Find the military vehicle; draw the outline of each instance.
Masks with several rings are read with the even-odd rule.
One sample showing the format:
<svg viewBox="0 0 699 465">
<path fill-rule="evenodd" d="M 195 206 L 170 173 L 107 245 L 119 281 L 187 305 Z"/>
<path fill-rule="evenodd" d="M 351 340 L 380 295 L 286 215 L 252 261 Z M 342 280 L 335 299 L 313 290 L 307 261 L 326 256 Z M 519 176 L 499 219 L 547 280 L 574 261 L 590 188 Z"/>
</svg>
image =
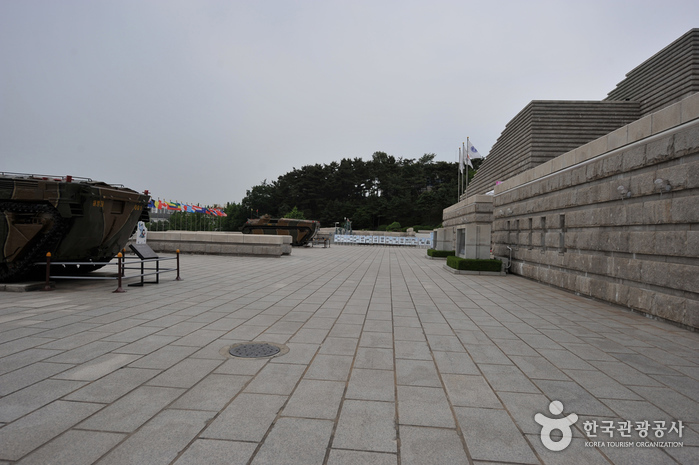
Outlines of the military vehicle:
<svg viewBox="0 0 699 465">
<path fill-rule="evenodd" d="M 320 222 L 312 220 L 303 220 L 287 218 L 281 218 L 277 219 L 273 218 L 269 215 L 265 215 L 257 219 L 249 219 L 242 228 L 243 234 L 291 235 L 292 239 L 292 245 L 299 246 L 303 246 L 310 242 L 317 233 L 320 227 Z"/>
<path fill-rule="evenodd" d="M 59 266 L 51 270 L 52 274 L 62 273 L 68 275 L 88 272 L 104 266 L 125 246 L 140 219 L 148 222 L 148 195 L 139 193 L 120 185 L 112 185 L 85 178 L 21 174 L 0 172 L 0 282 L 15 281 L 45 274 L 45 267 L 35 266 L 36 262 L 45 262 L 47 252 L 52 253 L 51 262 L 91 262 L 95 264 Z"/>
</svg>

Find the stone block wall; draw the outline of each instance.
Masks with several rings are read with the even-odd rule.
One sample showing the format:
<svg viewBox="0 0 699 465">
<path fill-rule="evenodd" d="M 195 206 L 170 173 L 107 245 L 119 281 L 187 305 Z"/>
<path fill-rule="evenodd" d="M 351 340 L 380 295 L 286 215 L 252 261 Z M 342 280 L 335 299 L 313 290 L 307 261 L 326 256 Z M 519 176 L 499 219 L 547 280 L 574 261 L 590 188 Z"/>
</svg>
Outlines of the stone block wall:
<svg viewBox="0 0 699 465">
<path fill-rule="evenodd" d="M 659 52 L 626 74 L 625 79 L 619 83 L 613 91 L 609 92 L 606 101 L 631 101 L 640 102 L 642 116 L 655 112 L 692 94 L 699 91 L 699 29 L 695 28 L 689 31 Z"/>
<path fill-rule="evenodd" d="M 206 232 L 172 231 L 162 232 L 148 231 L 147 244 L 156 252 L 173 253 L 178 249 L 183 253 L 234 255 L 256 255 L 276 257 L 292 254 L 291 240 L 291 236 L 283 235 L 278 236 L 247 234 L 228 232 Z"/>
<path fill-rule="evenodd" d="M 465 197 L 485 193 L 493 189 L 497 181 L 503 181 L 604 135 L 639 118 L 640 114 L 638 102 L 564 101 L 532 101 L 509 122 L 483 162 L 468 187 Z"/>
<path fill-rule="evenodd" d="M 493 217 L 493 197 L 486 195 L 476 195 L 465 199 L 456 204 L 449 207 L 443 211 L 443 228 L 451 231 L 452 246 L 443 250 L 454 250 L 457 257 L 476 259 L 490 259 L 491 232 Z"/>
<path fill-rule="evenodd" d="M 493 254 L 508 255 L 507 245 L 512 248 L 512 272 L 585 295 L 621 305 L 694 328 L 699 328 L 699 93 L 513 178 L 496 187 L 493 206 Z"/>
</svg>

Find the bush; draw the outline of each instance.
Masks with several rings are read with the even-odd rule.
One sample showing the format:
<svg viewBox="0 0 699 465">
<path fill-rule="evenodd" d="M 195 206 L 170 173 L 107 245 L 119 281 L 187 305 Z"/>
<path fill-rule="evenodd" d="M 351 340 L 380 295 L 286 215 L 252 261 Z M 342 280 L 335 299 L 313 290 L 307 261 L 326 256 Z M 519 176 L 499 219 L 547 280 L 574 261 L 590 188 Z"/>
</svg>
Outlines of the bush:
<svg viewBox="0 0 699 465">
<path fill-rule="evenodd" d="M 432 249 L 428 249 L 427 251 L 427 255 L 431 257 L 439 258 L 443 258 L 455 255 L 455 251 L 438 250 Z"/>
<path fill-rule="evenodd" d="M 396 221 L 387 226 L 387 231 L 399 231 L 401 230 L 401 226 L 399 222 Z"/>
<path fill-rule="evenodd" d="M 502 264 L 501 260 L 471 259 L 466 259 L 454 256 L 449 256 L 447 259 L 447 266 L 458 270 L 477 271 L 500 272 L 502 268 Z"/>
</svg>

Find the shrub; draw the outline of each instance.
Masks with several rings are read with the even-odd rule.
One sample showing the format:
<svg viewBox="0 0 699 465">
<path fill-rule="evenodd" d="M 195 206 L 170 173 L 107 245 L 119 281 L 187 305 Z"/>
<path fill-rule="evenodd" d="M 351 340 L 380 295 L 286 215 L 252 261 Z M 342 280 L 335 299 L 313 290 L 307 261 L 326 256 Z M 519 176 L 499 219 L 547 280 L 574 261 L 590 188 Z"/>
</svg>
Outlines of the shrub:
<svg viewBox="0 0 699 465">
<path fill-rule="evenodd" d="M 466 259 L 454 256 L 449 256 L 447 259 L 447 266 L 458 270 L 477 271 L 500 272 L 502 268 L 502 264 L 501 260 L 471 259 Z"/>
<path fill-rule="evenodd" d="M 455 255 L 455 251 L 428 249 L 427 251 L 427 255 L 431 257 L 439 258 L 450 257 L 448 256 L 453 256 Z"/>
<path fill-rule="evenodd" d="M 387 231 L 400 231 L 401 229 L 401 227 L 400 223 L 396 221 L 392 223 L 387 226 Z"/>
</svg>

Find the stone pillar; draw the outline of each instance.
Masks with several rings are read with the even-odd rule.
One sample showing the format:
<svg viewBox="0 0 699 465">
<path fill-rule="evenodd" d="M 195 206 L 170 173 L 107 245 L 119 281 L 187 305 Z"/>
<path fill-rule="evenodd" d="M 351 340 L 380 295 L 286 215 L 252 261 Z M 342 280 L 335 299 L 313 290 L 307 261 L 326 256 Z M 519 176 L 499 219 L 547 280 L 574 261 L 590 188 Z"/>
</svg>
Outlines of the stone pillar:
<svg viewBox="0 0 699 465">
<path fill-rule="evenodd" d="M 444 229 L 450 229 L 454 230 L 455 247 L 456 255 L 463 258 L 490 259 L 491 231 L 493 219 L 493 197 L 488 195 L 476 195 L 467 198 L 449 207 L 443 211 L 443 223 Z"/>
</svg>

